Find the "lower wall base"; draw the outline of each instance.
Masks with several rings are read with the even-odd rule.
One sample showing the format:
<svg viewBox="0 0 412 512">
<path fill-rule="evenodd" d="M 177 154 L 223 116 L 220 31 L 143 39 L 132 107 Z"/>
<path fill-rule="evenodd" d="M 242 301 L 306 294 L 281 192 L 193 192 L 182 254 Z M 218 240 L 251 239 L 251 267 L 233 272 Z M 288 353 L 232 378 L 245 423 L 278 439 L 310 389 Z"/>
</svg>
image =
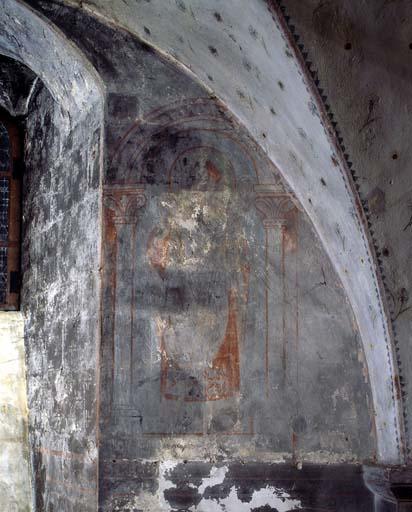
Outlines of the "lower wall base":
<svg viewBox="0 0 412 512">
<path fill-rule="evenodd" d="M 199 461 L 178 461 L 148 462 L 133 460 L 117 459 L 101 461 L 100 474 L 100 512 L 184 512 L 283 512 L 300 510 L 338 512 L 395 512 L 397 494 L 404 497 L 412 479 L 412 474 L 405 469 L 365 468 L 354 465 L 325 465 L 305 464 L 300 469 L 287 464 L 220 462 L 215 464 Z M 27 408 L 24 347 L 23 334 L 23 320 L 20 313 L 0 312 L 0 509 L 9 512 L 30 512 L 32 508 L 27 422 L 28 418 Z M 41 504 L 39 512 L 55 510 L 51 503 L 61 504 L 56 508 L 62 511 L 76 510 L 61 501 L 66 493 L 53 481 L 53 499 Z M 408 505 L 401 502 L 401 510 L 407 510 Z"/>
<path fill-rule="evenodd" d="M 374 494 L 365 486 L 362 467 L 353 465 L 305 465 L 300 469 L 284 464 L 250 463 L 226 463 L 213 464 L 202 462 L 162 462 L 158 464 L 116 460 L 101 469 L 101 512 L 158 512 L 162 511 L 179 512 L 188 511 L 199 512 L 282 512 L 303 510 L 308 511 L 349 512 L 374 512 Z M 387 511 L 396 510 L 395 505 L 387 504 Z"/>
</svg>

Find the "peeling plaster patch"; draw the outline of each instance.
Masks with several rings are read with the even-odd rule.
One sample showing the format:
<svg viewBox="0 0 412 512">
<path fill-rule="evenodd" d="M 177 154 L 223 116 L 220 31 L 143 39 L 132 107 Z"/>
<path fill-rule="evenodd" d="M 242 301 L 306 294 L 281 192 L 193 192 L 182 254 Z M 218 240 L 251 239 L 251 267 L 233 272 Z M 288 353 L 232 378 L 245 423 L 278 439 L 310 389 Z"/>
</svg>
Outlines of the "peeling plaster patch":
<svg viewBox="0 0 412 512">
<path fill-rule="evenodd" d="M 161 505 L 161 510 L 171 510 L 169 505 L 165 499 L 165 491 L 173 488 L 174 484 L 169 480 L 171 472 L 180 464 L 176 461 L 171 461 L 167 460 L 159 463 L 159 490 L 158 488 L 159 501 L 160 507 Z"/>
<path fill-rule="evenodd" d="M 199 487 L 199 493 L 204 493 L 207 487 L 211 487 L 217 485 L 222 484 L 229 469 L 225 466 L 221 467 L 212 467 L 210 474 L 210 477 L 203 479 L 202 483 Z"/>
<path fill-rule="evenodd" d="M 333 406 L 334 409 L 336 409 L 338 401 L 339 400 L 341 400 L 347 402 L 349 401 L 349 397 L 348 392 L 345 386 L 341 387 L 343 388 L 336 389 L 332 396 Z"/>
<path fill-rule="evenodd" d="M 230 490 L 228 497 L 218 501 L 214 499 L 202 499 L 197 507 L 189 509 L 195 512 L 250 512 L 253 508 L 262 507 L 268 505 L 274 508 L 279 512 L 286 512 L 302 508 L 299 500 L 292 499 L 288 494 L 281 489 L 271 486 L 267 486 L 253 493 L 252 498 L 250 502 L 244 502 L 239 499 L 235 485 Z"/>
<path fill-rule="evenodd" d="M 267 486 L 254 491 L 250 501 L 242 501 L 239 497 L 238 489 L 234 486 L 231 487 L 227 497 L 220 499 L 218 497 L 202 498 L 198 504 L 187 509 L 193 512 L 250 512 L 253 508 L 268 506 L 275 508 L 279 512 L 286 512 L 302 508 L 300 500 L 292 499 L 289 494 L 282 489 L 274 486 Z M 159 474 L 159 504 L 162 510 L 172 511 L 171 505 L 165 500 L 165 491 L 176 489 L 176 484 L 170 478 L 173 471 L 180 463 L 176 461 L 167 461 L 160 463 Z M 224 484 L 227 475 L 230 469 L 226 466 L 218 467 L 213 466 L 210 472 L 210 476 L 202 479 L 202 483 L 197 487 L 190 483 L 187 485 L 191 488 L 196 489 L 200 495 L 204 495 L 206 490 Z"/>
</svg>

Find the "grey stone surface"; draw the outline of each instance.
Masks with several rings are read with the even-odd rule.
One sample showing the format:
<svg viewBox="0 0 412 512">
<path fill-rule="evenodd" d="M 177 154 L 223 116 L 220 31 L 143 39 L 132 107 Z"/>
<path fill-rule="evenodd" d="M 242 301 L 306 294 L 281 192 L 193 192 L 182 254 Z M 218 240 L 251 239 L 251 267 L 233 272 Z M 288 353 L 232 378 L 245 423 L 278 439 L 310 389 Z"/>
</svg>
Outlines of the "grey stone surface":
<svg viewBox="0 0 412 512">
<path fill-rule="evenodd" d="M 24 182 L 23 219 L 23 263 L 22 307 L 25 317 L 25 334 L 28 363 L 28 395 L 30 414 L 30 430 L 36 486 L 35 490 L 37 510 L 92 510 L 96 494 L 97 452 L 97 373 L 98 361 L 96 352 L 99 328 L 99 290 L 100 228 L 99 195 L 100 171 L 98 158 L 100 129 L 92 112 L 85 120 L 87 131 L 79 124 L 69 132 L 62 130 L 63 121 L 61 111 L 44 86 L 31 103 L 26 125 L 26 170 Z"/>
<path fill-rule="evenodd" d="M 0 50 L 1 54 L 16 60 L 28 67 L 45 83 L 56 101 L 61 104 L 67 118 L 74 124 L 82 119 L 84 113 L 91 110 L 98 105 L 101 107 L 102 91 L 101 83 L 91 67 L 82 57 L 52 26 L 23 3 L 15 0 L 2 0 L 0 4 L 1 11 L 0 24 L 2 34 Z"/>
<path fill-rule="evenodd" d="M 22 3 L 7 0 L 0 3 L 0 53 L 21 62 L 40 77 L 44 85 L 32 99 L 26 123 L 27 137 L 25 147 L 26 172 L 24 183 L 23 232 L 23 273 L 22 307 L 25 317 L 25 337 L 28 366 L 28 381 L 29 423 L 35 486 L 36 510 L 95 510 L 97 503 L 97 400 L 100 273 L 101 216 L 100 211 L 101 185 L 101 148 L 103 107 L 101 83 L 83 57 L 56 29 Z"/>
</svg>

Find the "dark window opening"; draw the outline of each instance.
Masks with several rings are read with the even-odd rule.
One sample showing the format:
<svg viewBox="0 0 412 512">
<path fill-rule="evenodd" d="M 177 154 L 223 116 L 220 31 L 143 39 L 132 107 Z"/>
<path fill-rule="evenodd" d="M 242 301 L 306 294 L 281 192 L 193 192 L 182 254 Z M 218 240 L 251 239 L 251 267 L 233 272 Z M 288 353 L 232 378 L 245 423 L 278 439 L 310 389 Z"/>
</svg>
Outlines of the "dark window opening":
<svg viewBox="0 0 412 512">
<path fill-rule="evenodd" d="M 21 204 L 21 140 L 18 127 L 11 117 L 0 111 L 0 310 L 17 310 L 19 306 L 20 284 L 20 258 Z"/>
</svg>

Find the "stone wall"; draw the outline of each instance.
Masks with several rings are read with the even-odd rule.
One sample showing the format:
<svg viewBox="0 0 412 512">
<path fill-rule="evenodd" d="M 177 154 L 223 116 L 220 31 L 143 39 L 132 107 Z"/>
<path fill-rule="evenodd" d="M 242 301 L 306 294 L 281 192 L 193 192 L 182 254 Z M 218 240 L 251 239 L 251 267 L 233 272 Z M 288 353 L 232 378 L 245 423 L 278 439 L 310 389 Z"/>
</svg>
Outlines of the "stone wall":
<svg viewBox="0 0 412 512">
<path fill-rule="evenodd" d="M 397 460 L 399 445 L 391 434 L 399 427 L 381 415 L 400 401 L 400 395 L 387 403 L 379 388 L 391 392 L 393 373 L 379 369 L 388 364 L 382 337 L 376 345 L 366 343 L 384 324 L 375 321 L 381 295 L 368 293 L 376 278 L 362 224 L 365 218 L 349 187 L 340 149 L 333 153 L 316 103 L 294 104 L 311 93 L 296 76 L 291 45 L 282 46 L 282 79 L 268 80 L 279 73 L 275 65 L 264 78 L 256 63 L 269 55 L 264 38 L 252 24 L 242 31 L 243 17 L 232 32 L 230 2 L 221 10 L 191 9 L 181 0 L 166 5 L 187 31 L 187 41 L 174 29 L 158 35 L 156 23 L 143 25 L 142 19 L 153 21 L 154 3 L 127 20 L 129 26 L 166 49 L 167 56 L 123 29 L 106 25 L 80 8 L 63 7 L 61 2 L 29 2 L 58 25 L 94 66 L 106 87 L 104 176 L 100 175 L 100 120 L 91 110 L 80 120 L 67 109 L 68 97 L 39 88 L 30 105 L 27 125 L 23 249 L 23 306 L 28 364 L 30 418 L 37 510 L 76 510 L 104 510 L 180 510 L 199 506 L 199 510 L 288 510 L 301 507 L 369 510 L 371 503 L 356 465 L 331 469 L 330 483 L 319 464 L 373 462 L 378 458 Z M 408 300 L 403 289 L 391 291 L 396 319 L 408 317 Z M 381 187 L 369 196 L 377 220 L 386 207 Z M 299 16 L 318 16 L 326 7 L 306 2 Z M 266 2 L 249 3 L 254 13 L 268 12 Z M 194 66 L 196 77 L 179 66 L 174 57 Z M 372 389 L 362 339 L 372 362 Z M 235 74 L 227 71 L 238 61 L 238 46 L 243 57 Z M 198 21 L 203 28 L 194 38 L 189 28 Z M 129 11 L 116 2 L 114 12 L 121 17 Z M 228 88 L 239 74 L 243 87 Z M 326 246 L 322 244 L 306 212 L 310 214 Z M 225 102 L 210 92 L 216 86 Z M 283 180 L 282 173 L 289 178 L 297 193 Z M 364 253 L 357 250 L 361 232 Z M 210 44 L 210 27 L 218 43 Z M 100 272 L 103 277 L 102 303 L 100 295 Z M 372 322 L 371 331 L 360 327 Z M 235 107 L 236 119 L 227 107 Z M 348 229 L 358 219 L 356 230 Z M 105 252 L 100 260 L 100 242 Z"/>
<path fill-rule="evenodd" d="M 26 167 L 23 190 L 23 227 L 22 268 L 23 272 L 22 307 L 25 318 L 25 336 L 28 361 L 28 398 L 30 413 L 30 439 L 33 452 L 36 498 L 36 510 L 94 511 L 97 497 L 97 425 L 97 348 L 99 329 L 100 200 L 100 181 L 99 152 L 100 130 L 96 118 L 90 117 L 85 122 L 74 125 L 44 86 L 32 101 L 26 123 L 25 159 Z"/>
<path fill-rule="evenodd" d="M 174 503 L 165 499 L 160 484 L 180 460 L 192 461 L 194 472 L 198 460 L 223 461 L 228 465 L 260 462 L 358 462 L 375 458 L 373 411 L 367 373 L 358 332 L 340 282 L 307 216 L 275 167 L 239 123 L 204 88 L 145 44 L 123 31 L 111 29 L 78 10 L 47 6 L 46 13 L 73 39 L 101 75 L 107 89 L 106 166 L 104 181 L 104 267 L 100 439 L 100 502 L 102 511 L 160 506 L 162 510 L 174 510 Z M 222 467 L 206 467 L 202 471 L 206 480 Z M 264 479 L 255 485 L 265 488 Z"/>
</svg>

